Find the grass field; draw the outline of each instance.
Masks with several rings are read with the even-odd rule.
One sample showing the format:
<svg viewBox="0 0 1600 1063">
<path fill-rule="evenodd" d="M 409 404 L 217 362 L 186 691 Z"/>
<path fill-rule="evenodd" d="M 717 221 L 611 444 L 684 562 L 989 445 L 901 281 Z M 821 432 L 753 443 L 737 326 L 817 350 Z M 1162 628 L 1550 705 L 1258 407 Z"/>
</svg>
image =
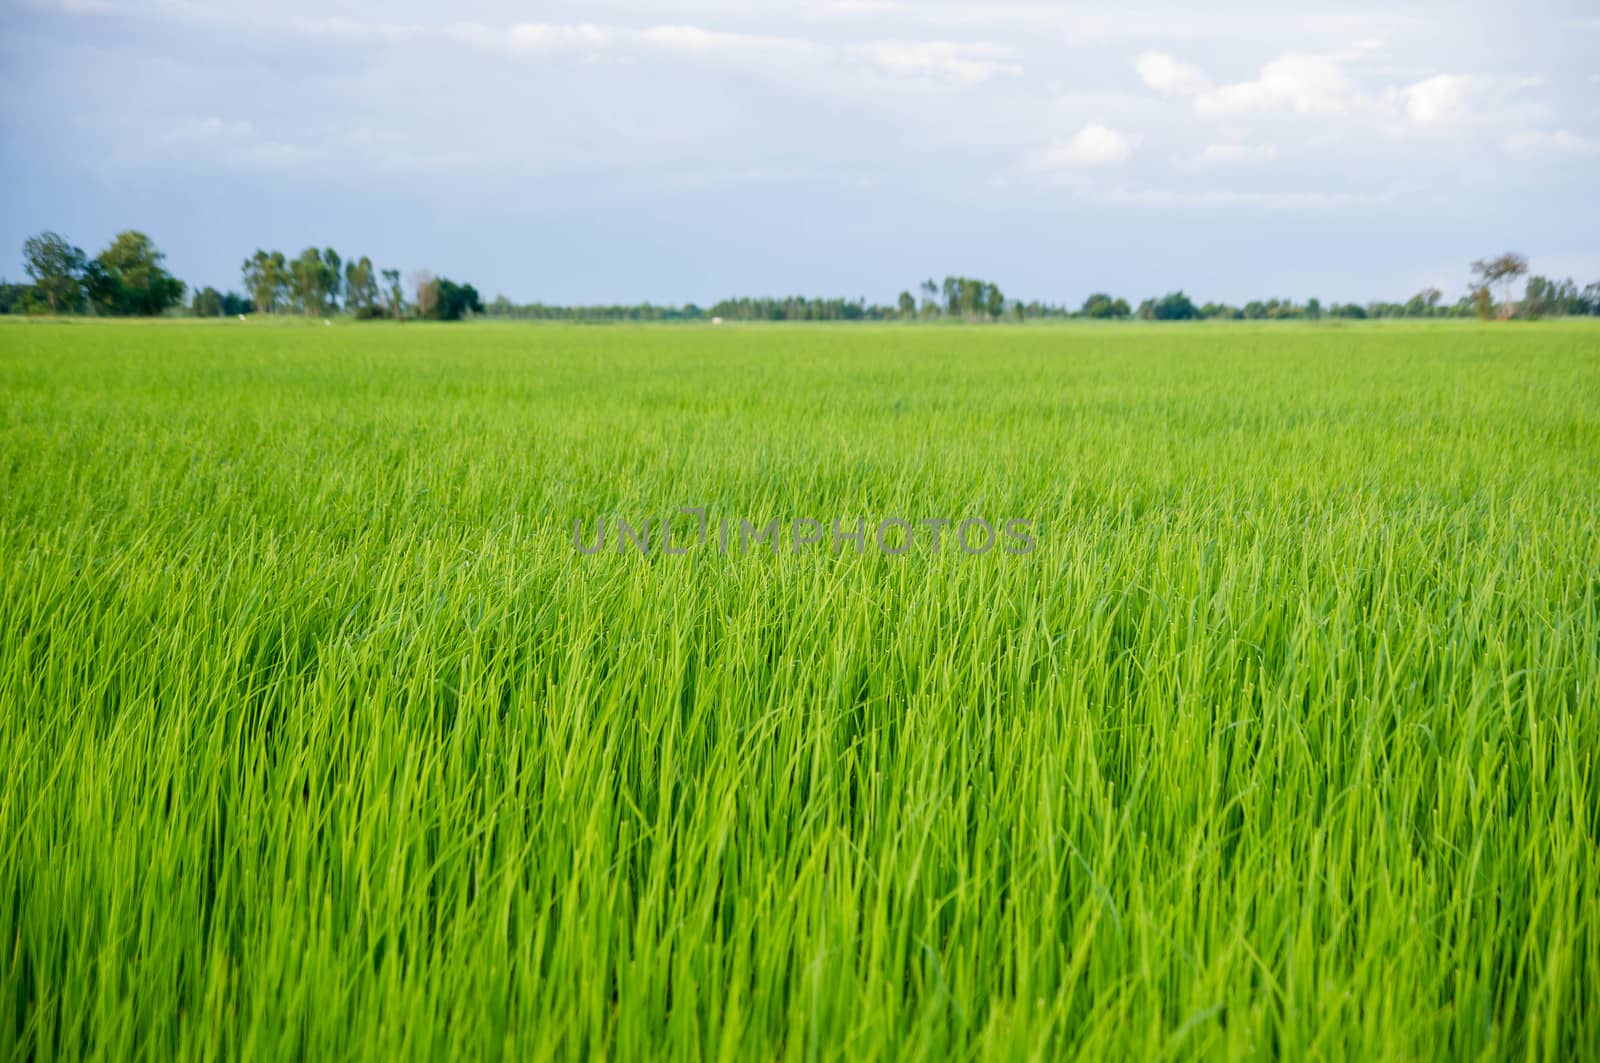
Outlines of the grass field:
<svg viewBox="0 0 1600 1063">
<path fill-rule="evenodd" d="M 226 325 L 0 324 L 0 1003 L 0 1058 L 126 1057 L 924 1059 L 1595 1057 L 1600 1031 L 1600 328 L 1576 324 L 1316 327 L 267 327 Z M 578 554 L 573 522 L 661 515 L 691 505 L 731 519 L 1029 518 L 1038 542 L 1031 554 L 844 550 Z"/>
</svg>

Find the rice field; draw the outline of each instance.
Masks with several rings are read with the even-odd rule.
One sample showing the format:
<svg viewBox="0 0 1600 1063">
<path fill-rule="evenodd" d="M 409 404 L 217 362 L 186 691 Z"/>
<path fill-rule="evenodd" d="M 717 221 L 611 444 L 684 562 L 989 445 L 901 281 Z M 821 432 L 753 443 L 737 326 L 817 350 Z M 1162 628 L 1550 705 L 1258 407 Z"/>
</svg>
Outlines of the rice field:
<svg viewBox="0 0 1600 1063">
<path fill-rule="evenodd" d="M 226 324 L 0 323 L 0 1059 L 786 1059 L 1595 1058 L 1600 1034 L 1600 327 L 1581 323 L 964 327 L 267 326 Z M 968 551 L 954 535 L 971 520 L 996 529 L 995 548 Z M 1032 549 L 1007 550 L 1006 521 L 1025 521 Z M 661 520 L 688 546 L 662 550 Z"/>
</svg>

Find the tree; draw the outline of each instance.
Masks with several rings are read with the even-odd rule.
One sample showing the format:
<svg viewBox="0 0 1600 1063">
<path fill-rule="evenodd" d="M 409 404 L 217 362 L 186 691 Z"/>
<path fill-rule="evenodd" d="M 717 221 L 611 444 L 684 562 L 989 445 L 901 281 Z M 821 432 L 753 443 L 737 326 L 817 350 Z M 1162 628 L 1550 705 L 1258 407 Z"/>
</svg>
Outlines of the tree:
<svg viewBox="0 0 1600 1063">
<path fill-rule="evenodd" d="M 107 248 L 85 268 L 85 285 L 90 299 L 101 313 L 117 316 L 155 316 L 180 303 L 186 286 L 169 274 L 162 264 L 165 258 L 145 233 L 129 230 L 118 234 Z"/>
<path fill-rule="evenodd" d="M 1525 316 L 1537 318 L 1558 312 L 1558 294 L 1555 284 L 1541 276 L 1535 275 L 1529 277 L 1521 305 L 1522 312 Z"/>
<path fill-rule="evenodd" d="M 1322 316 L 1323 310 L 1322 304 L 1318 298 L 1314 297 L 1308 300 L 1305 309 L 1305 315 L 1308 320 L 1320 320 Z"/>
<path fill-rule="evenodd" d="M 1190 320 L 1200 316 L 1197 309 L 1187 295 L 1180 291 L 1169 293 L 1159 299 L 1147 299 L 1141 304 L 1138 315 L 1141 319 L 1162 321 L 1175 320 Z"/>
<path fill-rule="evenodd" d="M 1470 298 L 1472 309 L 1481 320 L 1488 321 L 1493 317 L 1493 306 L 1491 293 L 1487 285 L 1478 285 L 1470 292 Z"/>
<path fill-rule="evenodd" d="M 1414 317 L 1422 317 L 1433 316 L 1443 296 L 1441 291 L 1436 287 L 1430 286 L 1415 295 L 1404 305 L 1403 312 L 1405 316 Z"/>
<path fill-rule="evenodd" d="M 1539 276 L 1530 276 L 1525 291 L 1522 307 L 1524 313 L 1530 317 L 1580 315 L 1589 312 L 1586 301 L 1571 278 L 1557 281 Z"/>
<path fill-rule="evenodd" d="M 399 270 L 391 269 L 383 271 L 383 276 L 388 285 L 387 296 L 389 316 L 398 320 L 402 315 L 405 308 L 405 303 L 403 291 L 401 284 L 401 275 Z"/>
<path fill-rule="evenodd" d="M 223 315 L 224 311 L 222 294 L 213 287 L 209 286 L 194 292 L 191 304 L 191 311 L 195 317 L 219 317 Z"/>
<path fill-rule="evenodd" d="M 915 299 L 910 291 L 903 291 L 898 298 L 898 312 L 901 317 L 908 318 L 915 316 L 917 307 Z"/>
<path fill-rule="evenodd" d="M 412 283 L 417 317 L 426 319 L 435 317 L 439 294 L 437 282 L 429 270 L 421 270 L 412 275 Z"/>
<path fill-rule="evenodd" d="M 52 314 L 75 311 L 81 308 L 84 295 L 83 278 L 87 263 L 85 253 L 51 230 L 27 238 L 23 246 L 26 271 L 44 297 Z"/>
<path fill-rule="evenodd" d="M 429 291 L 429 299 L 427 317 L 444 322 L 456 322 L 471 314 L 483 314 L 483 301 L 478 296 L 478 290 L 470 285 L 460 285 L 444 276 L 437 279 L 430 279 L 426 286 Z M 418 311 L 420 315 L 425 302 L 418 297 Z"/>
<path fill-rule="evenodd" d="M 1005 312 L 1005 298 L 998 285 L 978 279 L 958 276 L 947 276 L 941 286 L 929 281 L 922 286 L 930 298 L 942 296 L 945 313 L 953 316 L 998 318 Z"/>
<path fill-rule="evenodd" d="M 341 258 L 333 248 L 329 247 L 323 250 L 322 294 L 323 308 L 325 312 L 334 312 L 338 311 L 342 288 L 342 265 Z"/>
<path fill-rule="evenodd" d="M 1114 298 L 1106 293 L 1093 293 L 1085 300 L 1081 311 L 1084 317 L 1092 319 L 1107 319 L 1126 318 L 1132 313 L 1126 299 Z"/>
<path fill-rule="evenodd" d="M 1600 282 L 1595 282 L 1586 286 L 1580 296 L 1580 312 L 1589 315 L 1600 315 Z"/>
<path fill-rule="evenodd" d="M 1528 261 L 1525 256 L 1512 252 L 1506 252 L 1494 258 L 1474 261 L 1471 265 L 1471 270 L 1484 289 L 1490 289 L 1496 284 L 1503 284 L 1505 288 L 1502 315 L 1508 317 L 1515 311 L 1511 295 L 1511 287 L 1514 280 L 1528 271 Z"/>
<path fill-rule="evenodd" d="M 34 314 L 48 311 L 48 305 L 44 300 L 37 286 L 30 284 L 11 284 L 0 280 L 0 314 Z"/>
<path fill-rule="evenodd" d="M 340 284 L 340 258 L 331 247 L 320 253 L 315 247 L 308 247 L 288 266 L 296 301 L 302 312 L 308 316 L 320 316 L 336 310 Z"/>
<path fill-rule="evenodd" d="M 996 284 L 991 283 L 987 285 L 984 297 L 984 307 L 991 319 L 997 320 L 1004 314 L 1005 306 L 1005 299 L 1001 290 Z"/>
<path fill-rule="evenodd" d="M 268 252 L 258 249 L 253 256 L 243 262 L 242 271 L 244 285 L 258 312 L 275 314 L 287 297 L 289 284 L 289 267 L 281 251 Z"/>
<path fill-rule="evenodd" d="M 377 282 L 377 274 L 369 257 L 363 256 L 358 260 L 352 260 L 345 266 L 345 305 L 347 310 L 359 319 L 381 316 L 383 311 L 382 299 Z"/>
</svg>

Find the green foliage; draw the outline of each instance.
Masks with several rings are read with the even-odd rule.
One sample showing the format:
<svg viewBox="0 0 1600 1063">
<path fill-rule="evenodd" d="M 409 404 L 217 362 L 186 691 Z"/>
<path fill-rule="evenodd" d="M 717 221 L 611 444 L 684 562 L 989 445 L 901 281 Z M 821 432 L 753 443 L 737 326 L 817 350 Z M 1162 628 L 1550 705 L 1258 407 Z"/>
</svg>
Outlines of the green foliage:
<svg viewBox="0 0 1600 1063">
<path fill-rule="evenodd" d="M 265 314 L 293 308 L 310 317 L 345 312 L 358 319 L 401 318 L 409 312 L 426 319 L 458 320 L 484 314 L 499 318 L 570 321 L 690 321 L 713 317 L 736 321 L 878 321 L 946 317 L 963 320 L 1012 318 L 1017 321 L 1073 317 L 1105 321 L 1133 316 L 1127 301 L 1101 292 L 1091 295 L 1076 314 L 1059 305 L 1006 299 L 997 284 L 960 276 L 947 276 L 941 285 L 930 278 L 920 285 L 922 303 L 908 290 L 901 292 L 894 306 L 871 305 L 863 298 L 738 298 L 721 301 L 707 311 L 695 306 L 552 306 L 538 303 L 519 305 L 500 295 L 486 308 L 473 287 L 416 274 L 416 306 L 407 306 L 397 269 L 377 270 L 368 256 L 346 261 L 332 248 L 308 247 L 291 262 L 279 251 L 258 250 L 241 264 L 243 281 L 254 309 Z M 24 254 L 37 285 L 9 292 L 0 303 L 0 313 L 35 312 L 78 313 L 87 301 L 99 314 L 157 314 L 181 301 L 183 286 L 158 267 L 162 257 L 143 234 L 129 231 L 92 262 L 57 233 L 43 232 L 25 242 Z M 1506 317 L 1512 313 L 1509 283 L 1527 271 L 1526 258 L 1509 253 L 1471 265 L 1481 283 L 1454 305 L 1445 306 L 1440 290 L 1429 287 L 1405 303 L 1334 304 L 1326 313 L 1345 318 L 1484 316 L 1477 293 L 1500 281 L 1507 283 Z M 1180 291 L 1142 302 L 1136 315 L 1144 320 L 1237 319 L 1256 320 L 1321 319 L 1325 310 L 1317 298 L 1301 306 L 1288 299 L 1251 300 L 1242 309 L 1217 302 L 1197 307 Z M 1571 278 L 1560 282 L 1532 277 L 1519 310 L 1527 317 L 1600 315 L 1600 282 L 1579 291 Z M 252 308 L 208 288 L 196 293 L 190 309 L 201 316 L 227 315 L 246 313 Z"/>
<path fill-rule="evenodd" d="M 459 284 L 441 277 L 437 282 L 438 288 L 436 310 L 439 321 L 458 321 L 473 315 L 482 314 L 484 309 L 477 291 L 471 284 Z"/>
<path fill-rule="evenodd" d="M 1131 309 L 1126 299 L 1116 298 L 1104 293 L 1095 293 L 1088 297 L 1082 308 L 1082 316 L 1092 319 L 1115 319 L 1126 318 L 1131 315 Z"/>
<path fill-rule="evenodd" d="M 1339 330 L 1089 325 L 1072 328 L 267 328 L 133 326 L 0 325 L 0 984 L 0 1054 L 10 1058 L 1163 1059 L 1584 1059 L 1600 1041 L 1600 710 L 1600 328 L 1563 321 L 1520 330 L 1454 323 Z M 573 554 L 573 519 L 664 514 L 690 504 L 727 518 L 1024 515 L 1038 521 L 1040 550 L 1025 558 L 774 553 L 738 559 Z"/>
<path fill-rule="evenodd" d="M 47 231 L 28 238 L 23 247 L 25 268 L 52 313 L 74 313 L 81 310 L 84 302 L 84 276 L 87 265 L 85 253 L 54 232 Z"/>
<path fill-rule="evenodd" d="M 1473 290 L 1471 294 L 1471 304 L 1475 313 L 1480 320 L 1487 321 L 1493 317 L 1493 306 L 1492 297 L 1487 285 L 1481 285 Z"/>
<path fill-rule="evenodd" d="M 192 315 L 198 317 L 220 317 L 224 313 L 222 293 L 210 286 L 193 293 L 190 308 Z"/>
<path fill-rule="evenodd" d="M 194 317 L 207 317 L 236 316 L 250 313 L 254 308 L 251 300 L 236 293 L 222 293 L 209 286 L 201 290 L 195 292 L 191 300 L 190 311 Z"/>
<path fill-rule="evenodd" d="M 49 312 L 49 306 L 42 291 L 34 284 L 12 284 L 0 280 L 0 314 L 41 314 Z"/>
<path fill-rule="evenodd" d="M 399 318 L 405 313 L 407 308 L 400 277 L 400 271 L 391 269 L 382 271 L 387 287 L 385 291 L 388 316 L 395 318 Z"/>
<path fill-rule="evenodd" d="M 945 278 L 941 289 L 944 301 L 944 312 L 951 316 L 972 318 L 986 316 L 992 319 L 997 318 L 1004 312 L 1005 299 L 998 286 L 986 281 L 959 276 L 950 276 Z"/>
<path fill-rule="evenodd" d="M 850 300 L 839 298 L 810 298 L 802 296 L 793 296 L 785 298 L 745 297 L 723 300 L 712 306 L 708 315 L 732 321 L 769 321 L 773 322 L 886 320 L 894 316 L 894 311 L 887 308 L 868 305 L 864 299 Z"/>
<path fill-rule="evenodd" d="M 85 283 L 88 299 L 98 314 L 109 316 L 157 316 L 181 304 L 186 286 L 167 272 L 163 265 L 165 257 L 146 234 L 132 229 L 118 234 L 104 251 L 85 267 Z"/>
<path fill-rule="evenodd" d="M 1166 294 L 1159 299 L 1147 299 L 1139 306 L 1138 315 L 1142 320 L 1167 321 L 1189 320 L 1200 316 L 1198 310 L 1190 299 L 1182 291 Z"/>
<path fill-rule="evenodd" d="M 1590 291 L 1580 292 L 1575 282 L 1570 278 L 1558 281 L 1536 275 L 1529 278 L 1521 308 L 1523 315 L 1528 317 L 1579 316 L 1600 313 L 1600 305 L 1591 305 Z M 1590 285 L 1591 290 L 1596 294 L 1600 294 L 1600 285 Z"/>
<path fill-rule="evenodd" d="M 294 305 L 304 316 L 322 316 L 335 312 L 340 288 L 340 257 L 330 248 L 325 252 L 309 246 L 296 258 L 288 263 L 288 272 Z"/>
<path fill-rule="evenodd" d="M 369 257 L 363 256 L 358 260 L 352 260 L 345 266 L 345 306 L 350 313 L 359 318 L 370 318 L 382 316 L 383 306 L 383 297 L 378 285 L 378 275 Z"/>
<path fill-rule="evenodd" d="M 290 267 L 283 253 L 278 251 L 269 252 L 259 249 L 251 257 L 245 260 L 241 267 L 244 286 L 253 301 L 256 310 L 261 313 L 275 313 L 288 302 L 291 279 Z"/>
<path fill-rule="evenodd" d="M 1529 264 L 1526 256 L 1513 252 L 1506 252 L 1493 258 L 1474 261 L 1470 267 L 1477 280 L 1477 287 L 1486 290 L 1498 283 L 1505 285 L 1505 297 L 1502 313 L 1508 317 L 1515 311 L 1511 295 L 1511 286 L 1514 281 L 1527 273 Z"/>
</svg>

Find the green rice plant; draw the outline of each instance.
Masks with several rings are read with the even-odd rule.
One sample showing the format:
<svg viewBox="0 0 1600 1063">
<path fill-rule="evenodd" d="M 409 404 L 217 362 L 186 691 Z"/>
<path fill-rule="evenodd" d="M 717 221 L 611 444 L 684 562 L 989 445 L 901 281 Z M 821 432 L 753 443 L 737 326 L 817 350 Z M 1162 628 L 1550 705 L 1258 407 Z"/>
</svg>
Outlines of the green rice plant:
<svg viewBox="0 0 1600 1063">
<path fill-rule="evenodd" d="M 957 328 L 113 325 L 0 325 L 0 993 L 0 1058 L 638 1058 L 795 1059 L 1582 1058 L 1600 1048 L 1600 330 L 1587 324 Z M 850 547 L 575 551 L 574 523 L 663 518 L 691 506 L 717 521 L 1030 520 L 1035 550 L 968 554 L 918 538 L 903 556 Z"/>
</svg>

